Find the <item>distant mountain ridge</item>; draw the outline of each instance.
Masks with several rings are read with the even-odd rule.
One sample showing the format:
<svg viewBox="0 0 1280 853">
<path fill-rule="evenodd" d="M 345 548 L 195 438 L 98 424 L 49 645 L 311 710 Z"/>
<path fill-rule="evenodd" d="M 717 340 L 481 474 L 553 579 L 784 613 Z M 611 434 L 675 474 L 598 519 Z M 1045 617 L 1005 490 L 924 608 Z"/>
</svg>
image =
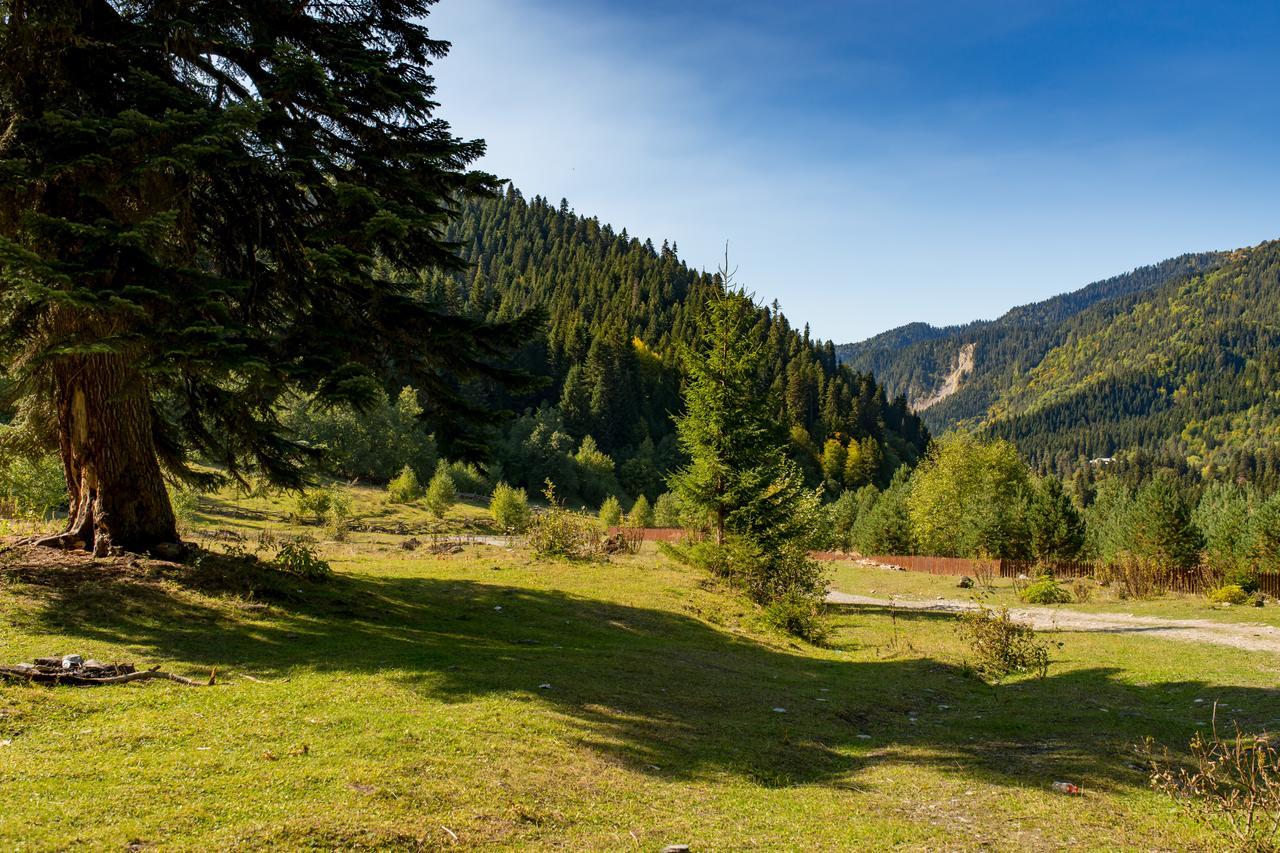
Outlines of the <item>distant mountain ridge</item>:
<svg viewBox="0 0 1280 853">
<path fill-rule="evenodd" d="M 942 328 L 916 322 L 837 349 L 838 358 L 855 369 L 873 371 L 891 394 L 904 394 L 935 433 L 958 426 L 974 427 L 1015 440 L 1024 453 L 1048 468 L 1069 469 L 1080 460 L 1136 449 L 1204 468 L 1255 464 L 1241 457 L 1273 456 L 1272 438 L 1280 424 L 1280 371 L 1275 364 L 1280 331 L 1280 243 L 1266 243 L 1246 250 L 1188 254 L 1095 283 L 1077 291 L 1013 309 L 996 320 Z"/>
<path fill-rule="evenodd" d="M 975 364 L 970 378 L 980 384 L 992 373 L 1000 374 L 1008 366 L 1027 368 L 1030 361 L 1052 348 L 1057 339 L 1025 339 L 1025 331 L 1050 331 L 1071 317 L 1099 303 L 1158 287 L 1166 282 L 1214 268 L 1225 255 L 1218 251 L 1184 255 L 1094 283 L 1082 289 L 1011 309 L 997 319 L 939 328 L 920 321 L 898 327 L 857 343 L 836 345 L 837 358 L 855 369 L 873 371 L 891 395 L 903 394 L 914 407 L 934 396 L 954 366 L 962 347 L 974 343 Z M 972 380 L 960 405 L 942 408 L 930 406 L 923 417 L 932 430 L 944 429 L 981 413 L 992 400 L 975 393 Z"/>
</svg>

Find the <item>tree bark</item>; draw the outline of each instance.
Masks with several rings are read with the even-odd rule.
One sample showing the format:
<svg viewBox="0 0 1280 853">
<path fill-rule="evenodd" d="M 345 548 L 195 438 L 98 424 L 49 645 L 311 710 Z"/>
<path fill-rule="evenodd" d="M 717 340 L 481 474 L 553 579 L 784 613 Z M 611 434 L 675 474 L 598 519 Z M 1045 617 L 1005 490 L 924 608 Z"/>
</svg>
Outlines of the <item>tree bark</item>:
<svg viewBox="0 0 1280 853">
<path fill-rule="evenodd" d="M 155 451 L 150 399 L 145 379 L 128 353 L 111 352 L 60 357 L 53 369 L 61 455 L 68 488 L 70 512 L 66 531 L 43 542 L 68 548 L 83 548 L 103 556 L 112 545 L 142 553 L 160 544 L 178 542 L 176 524 Z"/>
</svg>

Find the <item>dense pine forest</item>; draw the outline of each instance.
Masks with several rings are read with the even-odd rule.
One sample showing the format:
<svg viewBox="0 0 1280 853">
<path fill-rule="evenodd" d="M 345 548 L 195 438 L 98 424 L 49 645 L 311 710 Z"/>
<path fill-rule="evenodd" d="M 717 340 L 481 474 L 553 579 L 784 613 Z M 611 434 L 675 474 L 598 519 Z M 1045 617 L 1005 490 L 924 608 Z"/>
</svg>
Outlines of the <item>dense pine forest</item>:
<svg viewBox="0 0 1280 853">
<path fill-rule="evenodd" d="M 542 197 L 527 198 L 513 188 L 497 197 L 468 201 L 446 232 L 467 265 L 461 271 L 437 270 L 423 277 L 425 293 L 449 310 L 491 320 L 507 319 L 534 307 L 547 311 L 546 334 L 520 350 L 516 366 L 545 380 L 541 390 L 524 396 L 475 387 L 462 388 L 478 408 L 512 410 L 517 416 L 494 437 L 493 452 L 506 480 L 539 491 L 548 477 L 572 495 L 591 502 L 619 489 L 632 497 L 643 494 L 652 499 L 663 491 L 663 478 L 680 462 L 672 418 L 681 409 L 681 351 L 696 342 L 698 318 L 708 297 L 719 292 L 718 275 L 697 271 L 679 258 L 677 245 L 639 239 Z M 779 421 L 790 428 L 792 452 L 812 486 L 825 480 L 836 488 L 887 484 L 898 466 L 915 463 L 928 442 L 928 432 L 900 395 L 891 399 L 872 375 L 839 364 L 833 342 L 812 340 L 807 329 L 795 329 L 774 305 L 758 307 L 751 334 L 765 354 L 761 385 L 770 389 Z M 834 440 L 841 447 L 841 470 L 823 472 L 823 449 Z M 459 439 L 440 432 L 441 449 L 453 455 Z"/>
</svg>

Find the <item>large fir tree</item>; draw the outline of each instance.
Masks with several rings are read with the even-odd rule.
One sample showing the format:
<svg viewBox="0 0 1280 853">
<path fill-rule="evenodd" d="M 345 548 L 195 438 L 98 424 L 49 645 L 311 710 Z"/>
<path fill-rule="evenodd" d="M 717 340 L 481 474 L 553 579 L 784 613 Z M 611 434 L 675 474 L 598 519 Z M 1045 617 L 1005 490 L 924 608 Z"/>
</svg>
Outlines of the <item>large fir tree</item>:
<svg viewBox="0 0 1280 853">
<path fill-rule="evenodd" d="M 0 288 L 4 300 L 3 356 L 30 435 L 60 449 L 70 492 L 71 518 L 58 543 L 145 548 L 177 538 L 161 471 L 190 479 L 198 476 L 186 462 L 192 451 L 236 474 L 251 464 L 282 484 L 297 484 L 302 452 L 278 428 L 275 402 L 292 389 L 315 394 L 319 402 L 367 405 L 381 386 L 417 385 L 430 408 L 462 403 L 454 378 L 465 373 L 503 377 L 492 361 L 529 329 L 530 317 L 495 326 L 450 315 L 414 295 L 413 284 L 392 271 L 459 266 L 443 229 L 464 194 L 494 190 L 495 178 L 467 170 L 484 145 L 456 138 L 438 116 L 429 66 L 449 45 L 430 37 L 422 22 L 434 0 L 352 0 L 348 2 L 136 0 L 8 0 L 0 5 Z"/>
</svg>

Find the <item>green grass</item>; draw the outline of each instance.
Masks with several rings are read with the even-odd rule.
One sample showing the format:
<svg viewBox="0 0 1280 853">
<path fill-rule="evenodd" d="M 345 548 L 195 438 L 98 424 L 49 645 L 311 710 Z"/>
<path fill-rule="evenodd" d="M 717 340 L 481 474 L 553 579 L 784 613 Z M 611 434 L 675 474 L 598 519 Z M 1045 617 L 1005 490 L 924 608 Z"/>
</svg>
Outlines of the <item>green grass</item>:
<svg viewBox="0 0 1280 853">
<path fill-rule="evenodd" d="M 845 561 L 834 561 L 829 565 L 832 586 L 847 593 L 885 598 L 896 596 L 919 599 L 937 599 L 971 600 L 993 607 L 1026 607 L 1018 597 L 1013 579 L 995 578 L 991 589 L 958 588 L 959 577 L 883 569 Z M 1242 606 L 1221 607 L 1211 604 L 1205 596 L 1174 593 L 1168 593 L 1149 600 L 1119 599 L 1113 589 L 1095 586 L 1089 602 L 1056 605 L 1067 609 L 1093 613 L 1118 613 L 1179 619 L 1201 619 L 1213 621 L 1280 626 L 1280 605 L 1272 598 L 1264 607 Z M 1070 590 L 1072 581 L 1066 579 L 1060 582 Z"/>
<path fill-rule="evenodd" d="M 49 572 L 0 572 L 0 648 L 7 663 L 70 651 L 201 675 L 218 666 L 221 684 L 203 689 L 156 682 L 119 688 L 0 687 L 0 849 L 119 848 L 138 841 L 169 849 L 423 848 L 462 847 L 654 850 L 673 842 L 696 849 L 1025 848 L 1213 848 L 1216 842 L 1148 788 L 1131 747 L 1149 734 L 1176 749 L 1208 721 L 1213 701 L 1248 729 L 1280 726 L 1277 662 L 1268 655 L 1116 635 L 1062 634 L 1047 678 L 1015 679 L 993 687 L 971 677 L 950 617 L 849 608 L 835 611 L 832 646 L 819 649 L 766 631 L 757 611 L 733 594 L 651 552 L 602 563 L 539 562 L 522 552 L 482 546 L 441 558 L 401 550 L 391 537 L 358 533 L 349 543 L 323 546 L 338 575 L 326 585 L 265 578 L 251 596 L 217 559 L 177 571 L 146 570 L 110 561 Z M 266 503 L 253 518 L 230 518 L 225 505 L 208 503 L 202 527 L 277 526 L 278 508 Z M 1080 782 L 1086 795 L 1066 798 L 1049 790 L 1053 780 Z"/>
</svg>

